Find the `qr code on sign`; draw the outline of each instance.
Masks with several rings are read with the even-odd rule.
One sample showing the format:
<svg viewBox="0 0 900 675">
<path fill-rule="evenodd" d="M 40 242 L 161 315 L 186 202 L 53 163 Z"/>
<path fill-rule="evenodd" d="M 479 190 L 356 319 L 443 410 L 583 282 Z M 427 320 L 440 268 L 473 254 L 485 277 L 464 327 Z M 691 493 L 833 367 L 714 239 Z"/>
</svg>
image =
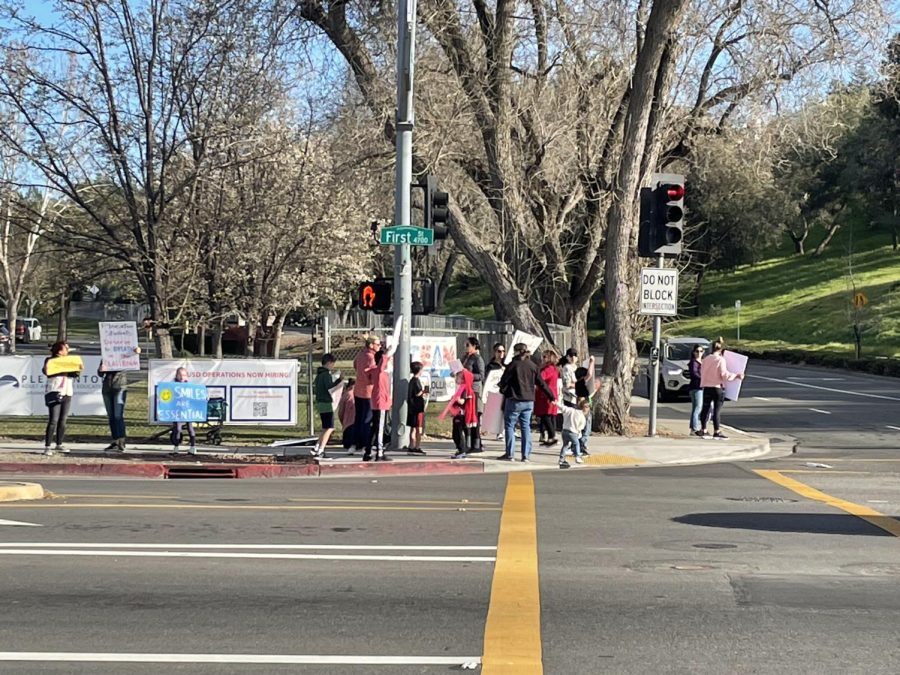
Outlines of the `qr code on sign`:
<svg viewBox="0 0 900 675">
<path fill-rule="evenodd" d="M 253 417 L 267 417 L 268 413 L 267 409 L 268 403 L 266 402 L 253 402 L 253 406 L 252 413 Z"/>
</svg>

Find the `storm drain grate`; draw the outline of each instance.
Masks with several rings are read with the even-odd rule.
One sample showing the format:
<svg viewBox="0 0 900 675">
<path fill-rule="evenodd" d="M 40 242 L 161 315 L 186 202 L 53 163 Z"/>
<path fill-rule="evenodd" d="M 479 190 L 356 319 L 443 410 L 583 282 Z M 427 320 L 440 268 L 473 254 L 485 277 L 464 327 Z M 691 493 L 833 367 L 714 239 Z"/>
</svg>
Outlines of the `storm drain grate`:
<svg viewBox="0 0 900 675">
<path fill-rule="evenodd" d="M 232 479 L 237 477 L 234 468 L 222 467 L 188 466 L 171 466 L 166 468 L 165 478 L 170 479 L 194 479 L 217 478 L 227 478 Z"/>
<path fill-rule="evenodd" d="M 727 497 L 724 499 L 731 501 L 765 503 L 794 503 L 798 501 L 797 499 L 778 497 L 755 497 L 752 496 L 748 497 Z"/>
</svg>

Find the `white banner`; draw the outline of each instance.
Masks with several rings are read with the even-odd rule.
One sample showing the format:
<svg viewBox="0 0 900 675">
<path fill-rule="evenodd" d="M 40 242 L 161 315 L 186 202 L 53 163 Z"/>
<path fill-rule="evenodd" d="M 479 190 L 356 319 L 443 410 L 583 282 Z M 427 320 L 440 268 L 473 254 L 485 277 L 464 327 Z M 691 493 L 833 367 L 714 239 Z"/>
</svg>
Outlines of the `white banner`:
<svg viewBox="0 0 900 675">
<path fill-rule="evenodd" d="M 21 416 L 42 416 L 46 414 L 44 395 L 46 379 L 42 371 L 45 356 L 2 356 L 0 360 L 0 415 Z M 101 393 L 102 379 L 96 374 L 101 358 L 97 356 L 81 356 L 85 367 L 80 377 L 74 381 L 74 394 L 69 415 L 80 416 L 106 415 Z"/>
<path fill-rule="evenodd" d="M 424 365 L 420 377 L 424 386 L 429 386 L 429 401 L 446 401 L 450 399 L 456 388 L 455 379 L 451 373 L 450 363 L 456 359 L 456 337 L 412 336 L 411 341 L 410 358 L 411 362 L 419 361 Z"/>
<path fill-rule="evenodd" d="M 533 335 L 517 330 L 514 335 L 507 349 L 504 363 L 509 364 L 514 356 L 513 347 L 515 344 L 522 343 L 526 344 L 532 354 L 537 354 L 543 342 L 543 337 Z"/>
<path fill-rule="evenodd" d="M 150 360 L 148 370 L 148 400 L 153 402 L 155 387 L 159 382 L 173 382 L 177 368 L 184 367 L 187 371 L 187 382 L 207 385 L 209 398 L 224 398 L 227 405 L 226 424 L 261 425 L 285 425 L 292 426 L 297 424 L 297 390 L 298 362 L 294 360 L 234 360 Z M 148 411 L 148 421 L 154 422 L 154 411 L 151 404 Z"/>
<path fill-rule="evenodd" d="M 101 352 L 105 371 L 135 371 L 140 370 L 140 356 L 136 351 L 138 344 L 137 326 L 135 322 L 125 321 L 121 322 L 99 322 Z"/>
<path fill-rule="evenodd" d="M 748 361 L 748 357 L 744 355 L 728 350 L 723 351 L 727 370 L 732 373 L 745 373 Z M 741 390 L 742 380 L 736 379 L 724 384 L 723 388 L 726 399 L 733 401 L 737 401 Z"/>
</svg>

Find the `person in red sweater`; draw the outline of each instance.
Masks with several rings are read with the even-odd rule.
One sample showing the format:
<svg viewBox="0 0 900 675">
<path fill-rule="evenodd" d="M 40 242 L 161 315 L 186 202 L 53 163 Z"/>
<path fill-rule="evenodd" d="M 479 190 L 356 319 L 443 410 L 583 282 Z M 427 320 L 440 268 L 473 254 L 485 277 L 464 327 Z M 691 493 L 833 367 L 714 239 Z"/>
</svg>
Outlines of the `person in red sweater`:
<svg viewBox="0 0 900 675">
<path fill-rule="evenodd" d="M 548 349 L 543 352 L 543 364 L 539 375 L 553 394 L 552 398 L 545 393 L 543 389 L 536 389 L 535 394 L 534 414 L 539 421 L 540 445 L 552 446 L 557 443 L 556 432 L 556 418 L 558 411 L 557 402 L 559 395 L 559 388 L 560 370 L 558 365 L 559 357 L 555 351 Z"/>
<path fill-rule="evenodd" d="M 390 461 L 390 458 L 386 456 L 383 443 L 385 422 L 391 407 L 391 386 L 390 377 L 386 370 L 392 358 L 380 350 L 374 354 L 375 368 L 372 375 L 372 386 L 371 403 L 372 415 L 371 434 L 366 445 L 363 461 L 371 461 L 373 447 L 375 451 L 375 461 Z"/>
<path fill-rule="evenodd" d="M 374 374 L 376 369 L 375 354 L 381 347 L 381 340 L 376 336 L 368 336 L 365 341 L 365 346 L 363 350 L 354 360 L 354 365 L 356 381 L 353 391 L 355 412 L 354 419 L 354 442 L 350 449 L 350 455 L 357 449 L 362 449 L 367 447 L 371 435 L 372 413 L 371 400 L 374 383 Z"/>
</svg>

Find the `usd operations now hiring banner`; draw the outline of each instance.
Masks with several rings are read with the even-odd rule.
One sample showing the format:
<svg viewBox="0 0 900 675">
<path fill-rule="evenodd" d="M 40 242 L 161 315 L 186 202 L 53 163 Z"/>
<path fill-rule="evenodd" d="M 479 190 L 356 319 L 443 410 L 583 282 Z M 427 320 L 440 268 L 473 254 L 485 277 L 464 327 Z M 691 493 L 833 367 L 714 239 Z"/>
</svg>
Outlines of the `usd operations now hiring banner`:
<svg viewBox="0 0 900 675">
<path fill-rule="evenodd" d="M 152 401 L 158 384 L 173 382 L 177 368 L 186 368 L 188 382 L 206 386 L 209 398 L 223 398 L 227 404 L 225 424 L 264 425 L 297 425 L 297 390 L 298 362 L 294 360 L 264 360 L 260 359 L 240 360 L 183 360 L 150 360 L 148 370 L 148 398 Z M 148 411 L 148 421 L 154 422 L 152 405 Z"/>
</svg>

